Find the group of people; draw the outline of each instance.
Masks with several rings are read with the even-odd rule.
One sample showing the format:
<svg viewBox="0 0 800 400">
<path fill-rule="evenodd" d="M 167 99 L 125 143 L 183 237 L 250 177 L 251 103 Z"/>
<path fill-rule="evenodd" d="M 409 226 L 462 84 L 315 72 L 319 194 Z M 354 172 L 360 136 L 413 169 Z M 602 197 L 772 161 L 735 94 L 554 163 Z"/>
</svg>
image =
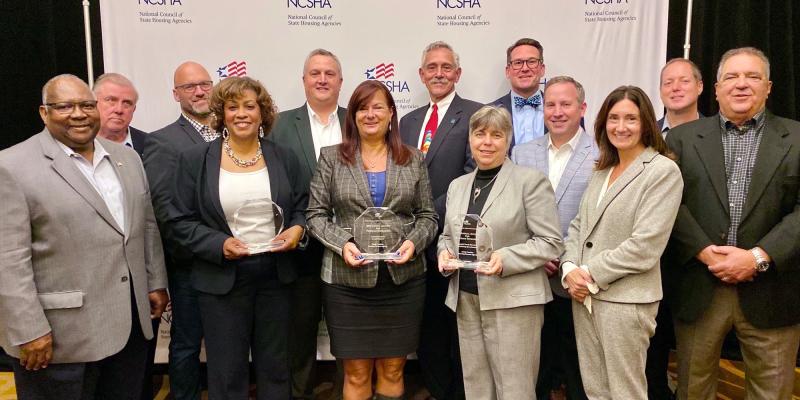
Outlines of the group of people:
<svg viewBox="0 0 800 400">
<path fill-rule="evenodd" d="M 646 93 L 636 86 L 621 86 L 606 96 L 592 128 L 583 126 L 586 107 L 583 85 L 569 76 L 552 77 L 542 86 L 545 69 L 542 43 L 525 37 L 507 48 L 505 72 L 512 90 L 488 105 L 461 98 L 454 90 L 462 72 L 457 53 L 446 42 L 433 42 L 423 50 L 419 74 L 431 100 L 400 119 L 392 95 L 380 81 L 368 80 L 357 85 L 344 109 L 337 104 L 343 79 L 340 61 L 332 52 L 317 48 L 306 57 L 302 77 L 307 103 L 279 114 L 266 87 L 250 77 L 229 77 L 215 84 L 203 66 L 187 61 L 176 68 L 172 93 L 182 112 L 175 122 L 148 135 L 130 126 L 138 97 L 132 82 L 116 72 L 100 76 L 92 89 L 74 75 L 60 75 L 45 83 L 39 110 L 46 129 L 0 154 L 0 346 L 12 356 L 19 399 L 152 399 L 150 371 L 157 323 L 169 300 L 172 313 L 169 359 L 170 389 L 175 399 L 199 399 L 203 384 L 198 354 L 205 341 L 208 391 L 210 399 L 247 399 L 253 380 L 258 399 L 313 398 L 318 324 L 324 315 L 339 373 L 337 390 L 345 400 L 405 398 L 403 372 L 407 355 L 416 352 L 425 386 L 434 399 L 536 399 L 560 392 L 570 399 L 659 399 L 673 396 L 667 385 L 667 358 L 673 341 L 678 345 L 678 399 L 715 399 L 718 363 L 724 336 L 734 329 L 745 361 L 748 399 L 790 399 L 800 334 L 800 275 L 794 273 L 800 249 L 800 123 L 772 115 L 765 107 L 771 85 L 768 58 L 756 48 L 733 48 L 721 57 L 715 85 L 720 114 L 702 119 L 696 107 L 704 82 L 698 69 L 689 59 L 671 59 L 661 71 L 661 98 L 667 111 L 660 121 Z M 376 259 L 356 234 L 359 217 L 376 207 L 391 212 L 401 237 L 384 259 Z M 274 226 L 274 247 L 257 253 L 239 232 L 241 224 Z M 281 225 L 270 212 L 240 215 L 241 206 L 265 198 L 280 210 Z M 459 268 L 465 256 L 481 264 L 475 269 Z M 489 233 L 464 232 L 470 220 Z"/>
</svg>

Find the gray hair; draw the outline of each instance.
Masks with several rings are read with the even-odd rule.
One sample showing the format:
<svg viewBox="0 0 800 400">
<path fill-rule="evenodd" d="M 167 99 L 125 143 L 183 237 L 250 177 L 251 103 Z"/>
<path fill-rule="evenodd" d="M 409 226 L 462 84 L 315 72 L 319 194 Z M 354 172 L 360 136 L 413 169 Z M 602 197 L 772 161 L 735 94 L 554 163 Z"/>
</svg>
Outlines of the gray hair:
<svg viewBox="0 0 800 400">
<path fill-rule="evenodd" d="M 439 49 L 444 49 L 448 50 L 452 53 L 454 60 L 455 68 L 460 68 L 460 60 L 459 56 L 453 49 L 449 44 L 443 41 L 435 41 L 426 46 L 422 53 L 421 63 L 421 67 L 424 67 L 425 60 L 428 53 L 434 50 Z"/>
<path fill-rule="evenodd" d="M 577 81 L 573 78 L 569 76 L 557 76 L 547 80 L 544 89 L 544 93 L 546 96 L 547 89 L 552 86 L 557 84 L 564 83 L 569 83 L 573 85 L 576 89 L 578 97 L 578 102 L 582 105 L 585 101 L 585 91 L 582 85 Z"/>
<path fill-rule="evenodd" d="M 308 55 L 304 63 L 303 71 L 303 75 L 305 75 L 310 59 L 315 56 L 324 56 L 332 58 L 335 61 L 340 77 L 342 76 L 342 69 L 340 61 L 336 55 L 330 51 L 322 48 L 318 48 L 311 51 Z"/>
<path fill-rule="evenodd" d="M 52 78 L 45 83 L 42 88 L 42 103 L 43 105 L 48 103 L 48 94 L 53 86 L 57 84 L 63 80 L 74 80 L 79 82 L 86 86 L 88 90 L 88 85 L 81 79 L 75 75 L 71 74 L 61 74 Z"/>
<path fill-rule="evenodd" d="M 108 83 L 112 83 L 120 86 L 127 87 L 131 88 L 134 92 L 135 96 L 134 103 L 138 102 L 138 92 L 131 81 L 128 78 L 121 74 L 111 72 L 113 73 L 105 73 L 99 76 L 94 82 L 93 91 L 96 97 L 102 86 Z"/>
<path fill-rule="evenodd" d="M 673 64 L 678 63 L 685 63 L 689 65 L 692 71 L 692 74 L 696 81 L 701 82 L 703 81 L 701 72 L 699 68 L 695 63 L 690 60 L 686 58 L 679 57 L 675 58 L 669 60 L 662 68 L 660 72 L 660 83 L 663 82 L 663 74 L 667 67 Z"/>
<path fill-rule="evenodd" d="M 760 50 L 754 47 L 742 47 L 728 50 L 722 55 L 717 71 L 717 81 L 720 81 L 722 74 L 722 69 L 726 61 L 732 57 L 738 55 L 742 54 L 746 54 L 757 57 L 764 63 L 766 71 L 766 79 L 769 80 L 770 78 L 770 64 L 769 60 L 764 53 Z"/>
<path fill-rule="evenodd" d="M 500 106 L 488 105 L 482 107 L 471 116 L 469 122 L 469 132 L 471 136 L 474 131 L 484 128 L 494 128 L 504 133 L 510 146 L 510 136 L 512 133 L 512 123 L 510 113 L 504 108 Z"/>
</svg>

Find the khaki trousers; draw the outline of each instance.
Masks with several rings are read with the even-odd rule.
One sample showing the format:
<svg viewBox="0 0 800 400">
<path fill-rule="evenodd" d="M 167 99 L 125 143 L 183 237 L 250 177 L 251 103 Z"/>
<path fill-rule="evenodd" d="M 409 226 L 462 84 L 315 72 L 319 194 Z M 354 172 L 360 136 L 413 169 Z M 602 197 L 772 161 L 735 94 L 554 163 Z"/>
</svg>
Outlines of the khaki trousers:
<svg viewBox="0 0 800 400">
<path fill-rule="evenodd" d="M 587 397 L 594 400 L 647 400 L 647 384 L 645 372 L 647 351 L 650 337 L 654 334 L 656 325 L 655 318 L 657 313 L 659 302 L 642 304 L 609 302 L 592 298 L 592 314 L 587 311 L 583 304 L 573 301 L 573 314 L 581 375 Z"/>
<path fill-rule="evenodd" d="M 544 305 L 534 305 L 503 309 L 480 311 L 480 297 L 461 291 L 458 296 L 457 313 L 457 320 L 466 398 L 470 400 L 513 400 L 536 399 L 535 387 L 538 374 L 541 330 L 544 317 Z"/>
<path fill-rule="evenodd" d="M 740 307 L 737 290 L 734 285 L 724 285 L 716 288 L 710 305 L 699 319 L 692 323 L 675 322 L 675 330 L 677 342 L 678 370 L 678 399 L 705 400 L 716 400 L 720 352 L 726 334 L 733 328 L 740 343 L 745 367 L 745 390 L 747 400 L 776 400 L 791 399 L 794 385 L 794 370 L 800 338 L 800 324 L 774 329 L 759 329 L 750 324 L 744 316 Z M 788 307 L 796 307 L 799 305 L 784 305 Z"/>
</svg>

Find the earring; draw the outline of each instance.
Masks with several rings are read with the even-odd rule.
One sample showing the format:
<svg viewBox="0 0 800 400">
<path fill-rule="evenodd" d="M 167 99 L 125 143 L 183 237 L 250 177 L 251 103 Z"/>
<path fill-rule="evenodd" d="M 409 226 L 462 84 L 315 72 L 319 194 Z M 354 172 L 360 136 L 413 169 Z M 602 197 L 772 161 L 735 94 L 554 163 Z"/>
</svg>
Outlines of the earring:
<svg viewBox="0 0 800 400">
<path fill-rule="evenodd" d="M 223 139 L 227 139 L 229 137 L 229 133 L 226 127 L 224 127 L 221 134 L 223 138 Z"/>
<path fill-rule="evenodd" d="M 265 133 L 264 132 L 263 126 L 259 126 L 259 133 L 258 131 L 259 138 L 264 138 Z"/>
</svg>

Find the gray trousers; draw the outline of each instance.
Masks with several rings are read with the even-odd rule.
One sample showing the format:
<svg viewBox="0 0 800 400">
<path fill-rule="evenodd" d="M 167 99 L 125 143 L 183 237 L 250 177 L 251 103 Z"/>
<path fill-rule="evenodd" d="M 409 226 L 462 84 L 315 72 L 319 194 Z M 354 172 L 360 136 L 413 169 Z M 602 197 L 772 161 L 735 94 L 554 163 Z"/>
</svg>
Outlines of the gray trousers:
<svg viewBox="0 0 800 400">
<path fill-rule="evenodd" d="M 581 374 L 586 394 L 589 399 L 608 400 L 615 399 L 638 400 L 647 400 L 647 384 L 645 372 L 647 352 L 650 337 L 654 334 L 656 325 L 655 319 L 659 302 L 642 304 L 609 302 L 593 298 L 591 315 L 583 304 L 573 301 L 573 315 Z"/>
<path fill-rule="evenodd" d="M 716 400 L 720 354 L 725 336 L 733 328 L 740 343 L 745 367 L 745 390 L 747 400 L 762 400 L 791 399 L 794 386 L 795 375 L 794 371 L 800 337 L 800 325 L 771 329 L 759 329 L 750 324 L 743 315 L 735 286 L 725 285 L 716 288 L 710 305 L 699 319 L 691 323 L 675 322 L 678 362 L 678 395 L 680 399 L 705 400 Z M 793 307 L 798 305 L 787 305 Z"/>
<path fill-rule="evenodd" d="M 480 311 L 480 297 L 461 291 L 459 295 L 457 309 L 457 320 L 466 398 L 478 400 L 513 400 L 536 399 L 535 388 L 539 365 L 541 329 L 544 317 L 544 305 L 534 305 L 503 309 Z"/>
</svg>

